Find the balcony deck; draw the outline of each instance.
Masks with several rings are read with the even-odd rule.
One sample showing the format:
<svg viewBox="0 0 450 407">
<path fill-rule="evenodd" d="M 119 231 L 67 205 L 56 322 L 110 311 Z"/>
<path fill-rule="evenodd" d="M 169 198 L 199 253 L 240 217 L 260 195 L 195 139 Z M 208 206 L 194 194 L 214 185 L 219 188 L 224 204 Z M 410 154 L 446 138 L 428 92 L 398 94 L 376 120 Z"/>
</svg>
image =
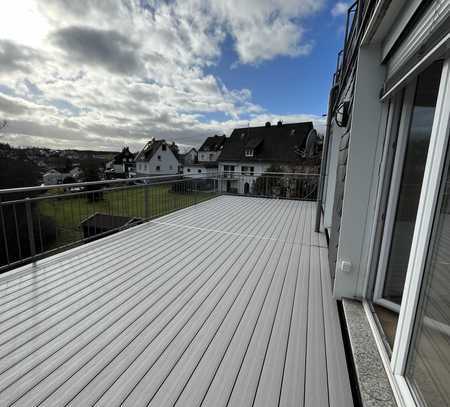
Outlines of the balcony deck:
<svg viewBox="0 0 450 407">
<path fill-rule="evenodd" d="M 145 406 L 328 406 L 345 407 L 353 405 L 335 301 L 331 296 L 325 236 L 313 231 L 315 203 L 285 200 L 222 196 L 21 268 L 0 276 L 0 405 Z"/>
</svg>

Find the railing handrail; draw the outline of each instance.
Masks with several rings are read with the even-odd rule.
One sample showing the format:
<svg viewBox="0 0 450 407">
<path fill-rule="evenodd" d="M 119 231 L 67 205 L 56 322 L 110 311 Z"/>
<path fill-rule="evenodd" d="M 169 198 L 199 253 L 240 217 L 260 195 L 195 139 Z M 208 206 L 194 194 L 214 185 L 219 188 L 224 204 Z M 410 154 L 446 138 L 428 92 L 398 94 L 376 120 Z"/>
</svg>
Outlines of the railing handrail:
<svg viewBox="0 0 450 407">
<path fill-rule="evenodd" d="M 97 190 L 87 190 L 79 191 L 75 192 L 63 193 L 56 195 L 43 195 L 32 197 L 28 197 L 12 200 L 4 201 L 0 200 L 0 207 L 4 207 L 9 206 L 12 204 L 18 204 L 23 203 L 28 201 L 31 202 L 60 198 L 76 197 L 80 197 L 91 194 L 97 192 L 107 192 L 120 191 L 128 189 L 133 189 L 145 187 L 149 188 L 158 186 L 162 185 L 166 185 L 183 181 L 204 179 L 208 180 L 210 179 L 217 180 L 217 177 L 179 177 L 178 179 L 170 180 L 163 180 L 150 184 L 146 184 L 126 185 L 117 187 L 105 188 Z M 60 184 L 61 187 L 65 187 L 70 184 Z M 0 192 L 1 195 L 1 189 Z"/>
<path fill-rule="evenodd" d="M 156 180 L 160 179 L 165 180 L 169 178 L 178 179 L 183 178 L 183 174 L 177 174 L 175 175 L 163 175 L 143 177 L 139 177 L 118 179 L 95 181 L 81 182 L 65 184 L 47 185 L 13 188 L 4 189 L 0 189 L 0 194 L 7 194 L 29 192 L 41 191 L 45 191 L 55 189 L 65 188 L 80 187 L 97 185 L 101 185 L 118 184 L 137 181 Z"/>
<path fill-rule="evenodd" d="M 252 175 L 258 176 L 269 175 L 284 175 L 305 176 L 318 176 L 321 174 L 319 173 L 296 173 L 276 172 L 258 172 L 254 171 Z M 241 170 L 237 170 L 233 171 L 222 171 L 217 175 L 224 174 L 235 174 L 239 175 L 243 171 Z M 250 172 L 249 170 L 245 170 L 246 173 Z"/>
<path fill-rule="evenodd" d="M 81 182 L 64 184 L 48 185 L 0 189 L 0 195 L 19 193 L 45 191 L 66 188 L 72 188 L 99 185 L 103 185 L 120 184 L 139 181 L 161 180 L 165 181 L 169 179 L 177 180 L 182 179 L 207 179 L 216 177 L 222 174 L 240 174 L 243 170 L 238 170 L 234 171 L 222 171 L 214 173 L 194 175 L 179 174 L 171 175 L 163 175 L 142 177 L 138 177 L 118 179 L 95 181 Z M 319 176 L 321 173 L 305 173 L 273 172 L 255 172 L 249 176 L 277 175 L 298 176 Z M 243 172 L 250 172 L 246 170 Z"/>
</svg>

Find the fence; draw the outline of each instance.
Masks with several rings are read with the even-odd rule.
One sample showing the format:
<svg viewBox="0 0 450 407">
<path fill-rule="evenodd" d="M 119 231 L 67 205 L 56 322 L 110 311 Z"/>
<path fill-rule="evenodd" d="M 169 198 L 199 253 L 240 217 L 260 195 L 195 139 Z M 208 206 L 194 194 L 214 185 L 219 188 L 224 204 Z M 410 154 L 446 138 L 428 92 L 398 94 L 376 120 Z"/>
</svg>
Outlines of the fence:
<svg viewBox="0 0 450 407">
<path fill-rule="evenodd" d="M 83 243 L 100 238 L 143 222 L 198 203 L 222 194 L 237 194 L 273 198 L 312 200 L 316 199 L 318 180 L 318 174 L 266 173 L 261 174 L 231 172 L 211 175 L 201 178 L 193 178 L 177 176 L 165 176 L 115 180 L 37 187 L 9 189 L 0 190 L 0 272 Z"/>
</svg>

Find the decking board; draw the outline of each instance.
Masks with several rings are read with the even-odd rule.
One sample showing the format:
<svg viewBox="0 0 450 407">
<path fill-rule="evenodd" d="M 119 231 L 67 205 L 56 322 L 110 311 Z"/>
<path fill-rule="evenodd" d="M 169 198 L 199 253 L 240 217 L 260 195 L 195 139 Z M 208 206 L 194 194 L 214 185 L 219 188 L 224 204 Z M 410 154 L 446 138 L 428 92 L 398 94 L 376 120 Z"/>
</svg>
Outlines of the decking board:
<svg viewBox="0 0 450 407">
<path fill-rule="evenodd" d="M 108 237 L 14 270 L 0 277 L 0 405 L 59 405 L 86 406 L 92 405 L 169 406 L 351 406 L 351 396 L 335 300 L 332 300 L 324 233 L 314 233 L 315 203 L 284 200 L 223 196 L 173 213 Z"/>
</svg>

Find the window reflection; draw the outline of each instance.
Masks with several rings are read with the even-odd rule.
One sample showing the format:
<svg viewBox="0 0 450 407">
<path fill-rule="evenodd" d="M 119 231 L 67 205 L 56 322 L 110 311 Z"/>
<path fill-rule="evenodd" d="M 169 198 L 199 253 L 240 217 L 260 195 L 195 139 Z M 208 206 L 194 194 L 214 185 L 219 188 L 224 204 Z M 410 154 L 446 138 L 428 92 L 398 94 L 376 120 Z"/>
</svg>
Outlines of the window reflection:
<svg viewBox="0 0 450 407">
<path fill-rule="evenodd" d="M 401 304 L 402 297 L 414 229 L 428 150 L 436 104 L 442 68 L 442 62 L 438 61 L 432 65 L 418 77 L 415 97 L 407 140 L 395 217 L 382 297 L 393 305 L 390 312 L 377 313 L 391 347 L 395 337 L 398 314 L 392 311 Z"/>
<path fill-rule="evenodd" d="M 408 361 L 406 375 L 416 392 L 419 398 L 423 400 L 427 406 L 448 406 L 450 397 L 450 262 L 450 176 L 448 172 L 450 160 L 449 151 L 447 151 L 446 175 L 441 188 L 441 201 L 435 222 L 435 226 L 431 242 L 428 263 L 424 275 L 414 330 L 414 334 Z"/>
</svg>

